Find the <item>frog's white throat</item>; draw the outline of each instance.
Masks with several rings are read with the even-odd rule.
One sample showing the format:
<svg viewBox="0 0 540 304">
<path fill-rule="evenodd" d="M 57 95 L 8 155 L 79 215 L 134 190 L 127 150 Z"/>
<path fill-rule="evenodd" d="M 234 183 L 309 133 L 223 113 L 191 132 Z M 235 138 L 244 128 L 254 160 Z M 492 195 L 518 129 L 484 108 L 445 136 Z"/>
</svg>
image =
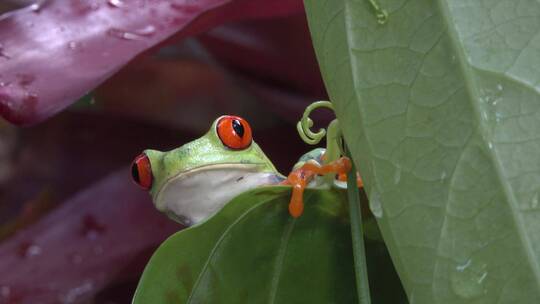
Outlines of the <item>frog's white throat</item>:
<svg viewBox="0 0 540 304">
<path fill-rule="evenodd" d="M 275 184 L 282 180 L 281 176 L 271 172 L 259 172 L 260 166 L 248 164 L 219 164 L 204 166 L 185 171 L 169 179 L 154 198 L 154 203 L 157 209 L 163 212 L 176 221 L 188 226 L 201 222 L 218 211 L 228 202 L 237 195 L 247 190 L 263 185 Z"/>
</svg>

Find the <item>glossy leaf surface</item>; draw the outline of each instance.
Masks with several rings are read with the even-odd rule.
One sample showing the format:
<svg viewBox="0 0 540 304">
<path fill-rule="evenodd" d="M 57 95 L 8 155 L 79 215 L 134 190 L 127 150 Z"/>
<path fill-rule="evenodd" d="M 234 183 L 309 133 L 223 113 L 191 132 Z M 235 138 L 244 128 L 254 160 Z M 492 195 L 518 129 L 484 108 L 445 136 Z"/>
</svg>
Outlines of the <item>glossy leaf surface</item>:
<svg viewBox="0 0 540 304">
<path fill-rule="evenodd" d="M 532 0 L 515 1 L 393 0 L 380 1 L 380 6 L 390 14 L 386 22 L 378 22 L 371 1 L 325 1 L 305 0 L 309 24 L 323 76 L 345 136 L 366 185 L 371 205 L 411 303 L 540 303 L 540 221 L 539 191 L 540 172 L 540 2 Z"/>
<path fill-rule="evenodd" d="M 302 3 L 298 0 L 289 0 L 277 2 L 242 0 L 202 0 L 196 1 L 176 0 L 172 1 L 112 0 L 67 1 L 49 0 L 0 16 L 0 115 L 12 123 L 28 125 L 41 121 L 63 109 L 107 79 L 136 56 L 175 35 L 179 38 L 202 32 L 222 23 L 250 18 L 264 18 L 288 15 L 302 10 Z"/>
<path fill-rule="evenodd" d="M 350 232 L 347 220 L 346 199 L 344 193 L 332 191 L 307 191 L 305 195 L 306 203 L 305 213 L 298 219 L 293 219 L 288 213 L 287 208 L 291 189 L 284 187 L 258 188 L 260 189 L 244 193 L 234 199 L 217 214 L 206 222 L 175 234 L 160 246 L 146 267 L 134 298 L 134 303 L 343 303 L 354 303 L 356 296 L 352 263 Z"/>
<path fill-rule="evenodd" d="M 135 188 L 128 179 L 128 170 L 125 169 L 106 178 L 78 194 L 34 225 L 3 242 L 0 247 L 0 303 L 87 303 L 101 290 L 116 279 L 133 277 L 131 270 L 144 265 L 148 253 L 165 238 L 183 227 L 166 219 L 154 209 L 147 194 Z"/>
</svg>

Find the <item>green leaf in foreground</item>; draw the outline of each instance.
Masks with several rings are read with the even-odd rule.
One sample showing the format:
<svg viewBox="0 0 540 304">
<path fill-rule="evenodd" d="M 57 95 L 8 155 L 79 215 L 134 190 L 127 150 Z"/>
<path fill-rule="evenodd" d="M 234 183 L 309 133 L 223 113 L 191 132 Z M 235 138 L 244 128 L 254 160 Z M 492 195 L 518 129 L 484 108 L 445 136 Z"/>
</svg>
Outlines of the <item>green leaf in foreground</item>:
<svg viewBox="0 0 540 304">
<path fill-rule="evenodd" d="M 305 194 L 306 207 L 304 215 L 295 220 L 288 215 L 287 207 L 290 196 L 290 187 L 270 187 L 247 192 L 235 198 L 217 214 L 204 223 L 176 233 L 160 246 L 146 267 L 134 298 L 134 304 L 189 303 L 355 303 L 356 299 L 350 235 L 345 194 L 340 191 L 308 190 Z"/>
<path fill-rule="evenodd" d="M 540 303 L 540 2 L 533 0 L 510 1 L 416 0 L 379 0 L 380 7 L 389 13 L 387 23 L 379 24 L 369 0 L 341 0 L 331 1 L 305 0 L 314 45 L 323 76 L 346 140 L 366 184 L 373 212 L 377 217 L 384 239 L 412 303 Z"/>
</svg>

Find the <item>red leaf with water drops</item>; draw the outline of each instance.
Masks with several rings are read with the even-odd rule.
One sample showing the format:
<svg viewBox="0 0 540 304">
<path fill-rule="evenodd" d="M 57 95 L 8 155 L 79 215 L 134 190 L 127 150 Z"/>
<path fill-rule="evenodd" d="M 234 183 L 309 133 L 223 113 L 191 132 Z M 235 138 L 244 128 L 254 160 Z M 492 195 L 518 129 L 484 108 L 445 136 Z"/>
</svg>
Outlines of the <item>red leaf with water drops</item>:
<svg viewBox="0 0 540 304">
<path fill-rule="evenodd" d="M 130 182 L 128 170 L 122 170 L 77 195 L 38 223 L 0 244 L 0 303 L 79 303 L 91 298 L 103 288 L 121 277 L 124 281 L 130 275 L 136 280 L 142 267 L 130 267 L 134 265 L 143 266 L 153 248 L 180 227 L 155 210 L 147 193 L 141 191 Z"/>
<path fill-rule="evenodd" d="M 67 1 L 49 0 L 40 5 L 36 5 L 11 13 L 0 20 L 0 114 L 11 122 L 18 124 L 31 124 L 42 120 L 58 112 L 95 87 L 140 53 L 156 45 L 180 31 L 179 35 L 184 36 L 203 31 L 223 22 L 245 18 L 260 18 L 285 15 L 303 10 L 301 0 L 268 1 L 260 0 L 177 0 L 173 1 L 159 0 L 152 1 L 134 0 L 130 1 L 112 0 Z"/>
</svg>

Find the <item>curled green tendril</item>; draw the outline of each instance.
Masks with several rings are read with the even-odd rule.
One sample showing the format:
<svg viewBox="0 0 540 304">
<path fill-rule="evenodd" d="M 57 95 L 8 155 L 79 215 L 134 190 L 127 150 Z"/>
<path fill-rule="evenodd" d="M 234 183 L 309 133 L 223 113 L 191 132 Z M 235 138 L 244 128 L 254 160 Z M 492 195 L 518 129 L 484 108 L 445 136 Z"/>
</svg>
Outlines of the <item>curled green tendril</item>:
<svg viewBox="0 0 540 304">
<path fill-rule="evenodd" d="M 317 144 L 324 138 L 326 134 L 326 130 L 324 128 L 320 128 L 317 132 L 312 132 L 311 128 L 314 124 L 312 120 L 309 116 L 314 109 L 323 108 L 327 108 L 333 110 L 333 105 L 328 101 L 318 101 L 309 105 L 305 110 L 301 120 L 297 124 L 297 129 L 299 134 L 303 141 L 311 145 Z"/>
<path fill-rule="evenodd" d="M 376 11 L 377 22 L 382 25 L 386 23 L 388 19 L 388 14 L 386 10 L 381 10 L 377 12 Z"/>
<path fill-rule="evenodd" d="M 387 11 L 381 8 L 376 1 L 377 0 L 369 0 L 370 3 L 372 7 L 375 11 L 376 19 L 377 17 L 377 22 L 382 25 L 386 23 L 388 19 L 388 15 Z"/>
</svg>

